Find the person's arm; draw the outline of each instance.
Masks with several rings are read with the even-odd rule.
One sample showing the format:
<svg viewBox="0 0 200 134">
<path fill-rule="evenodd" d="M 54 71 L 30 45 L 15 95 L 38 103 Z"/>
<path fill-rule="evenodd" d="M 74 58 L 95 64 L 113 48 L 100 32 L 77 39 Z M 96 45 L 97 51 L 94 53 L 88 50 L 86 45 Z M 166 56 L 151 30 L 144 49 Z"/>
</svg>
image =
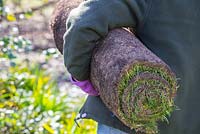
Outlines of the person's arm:
<svg viewBox="0 0 200 134">
<path fill-rule="evenodd" d="M 75 79 L 81 81 L 89 79 L 90 68 L 90 64 L 92 53 L 92 51 L 95 46 L 96 41 L 106 36 L 109 30 L 114 28 L 123 27 L 132 27 L 136 28 L 143 23 L 149 4 L 149 0 L 89 0 L 82 3 L 76 8 L 72 10 L 67 20 L 66 25 L 67 30 L 64 36 L 64 51 L 63 49 L 64 57 L 64 63 L 68 70 Z"/>
</svg>

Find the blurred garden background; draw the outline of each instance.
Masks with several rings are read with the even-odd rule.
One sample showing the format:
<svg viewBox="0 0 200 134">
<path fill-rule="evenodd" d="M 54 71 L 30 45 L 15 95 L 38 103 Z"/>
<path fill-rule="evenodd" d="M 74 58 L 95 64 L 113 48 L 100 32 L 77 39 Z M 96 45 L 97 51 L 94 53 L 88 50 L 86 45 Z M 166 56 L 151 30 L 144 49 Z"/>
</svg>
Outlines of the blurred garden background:
<svg viewBox="0 0 200 134">
<path fill-rule="evenodd" d="M 82 120 L 78 121 L 79 127 L 77 125 L 74 121 L 74 119 L 77 115 L 80 108 L 83 104 L 87 96 L 79 89 L 75 86 L 71 84 L 68 77 L 69 75 L 63 63 L 63 57 L 55 48 L 53 37 L 51 32 L 49 29 L 49 22 L 57 0 L 0 0 L 0 134 L 94 134 L 96 131 L 96 123 L 91 120 Z"/>
</svg>

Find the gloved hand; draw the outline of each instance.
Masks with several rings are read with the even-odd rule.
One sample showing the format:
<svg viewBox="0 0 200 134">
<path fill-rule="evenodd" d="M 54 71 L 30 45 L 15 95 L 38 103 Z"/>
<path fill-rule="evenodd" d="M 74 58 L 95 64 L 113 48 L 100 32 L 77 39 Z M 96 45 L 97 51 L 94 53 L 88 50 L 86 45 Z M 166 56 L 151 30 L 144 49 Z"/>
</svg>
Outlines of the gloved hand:
<svg viewBox="0 0 200 134">
<path fill-rule="evenodd" d="M 70 75 L 70 79 L 71 83 L 81 88 L 83 91 L 92 96 L 98 96 L 99 94 L 100 93 L 96 90 L 94 88 L 92 84 L 89 80 L 79 81 L 75 79 Z"/>
</svg>

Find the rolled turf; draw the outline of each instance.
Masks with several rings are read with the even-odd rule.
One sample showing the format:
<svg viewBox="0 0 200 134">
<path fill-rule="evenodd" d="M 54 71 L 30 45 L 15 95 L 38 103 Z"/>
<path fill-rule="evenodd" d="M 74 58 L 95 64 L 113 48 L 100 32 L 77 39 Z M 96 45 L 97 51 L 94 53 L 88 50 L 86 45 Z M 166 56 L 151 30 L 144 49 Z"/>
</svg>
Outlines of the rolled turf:
<svg viewBox="0 0 200 134">
<path fill-rule="evenodd" d="M 54 39 L 55 43 L 55 44 L 57 48 L 60 52 L 62 55 L 63 51 L 63 36 L 66 30 L 66 21 L 69 14 L 71 10 L 77 7 L 83 0 L 59 0 L 56 5 L 54 10 L 51 16 L 50 24 L 50 28 L 53 34 Z"/>
<path fill-rule="evenodd" d="M 99 42 L 93 53 L 91 65 L 91 73 L 90 78 L 94 86 L 100 93 L 100 97 L 105 104 L 124 124 L 140 133 L 145 133 L 150 134 L 158 132 L 156 121 L 167 120 L 166 117 L 174 110 L 174 99 L 177 88 L 177 84 L 175 75 L 166 63 L 165 63 L 158 57 L 145 47 L 134 35 L 134 34 L 124 29 L 115 29 L 110 31 L 106 38 Z M 50 23 L 56 45 L 59 51 L 62 53 L 63 45 L 63 36 L 66 30 L 66 19 L 71 9 L 75 8 L 83 0 L 60 0 L 56 6 Z"/>
<path fill-rule="evenodd" d="M 110 31 L 106 38 L 95 48 L 91 64 L 91 80 L 95 88 L 100 92 L 100 96 L 103 101 L 110 110 L 126 125 L 138 131 L 146 133 L 158 133 L 156 122 L 160 120 L 167 120 L 166 116 L 167 116 L 173 111 L 174 105 L 174 98 L 177 90 L 177 86 L 176 79 L 175 75 L 166 63 L 165 63 L 158 57 L 145 47 L 134 35 L 134 34 L 124 29 L 117 29 Z"/>
</svg>

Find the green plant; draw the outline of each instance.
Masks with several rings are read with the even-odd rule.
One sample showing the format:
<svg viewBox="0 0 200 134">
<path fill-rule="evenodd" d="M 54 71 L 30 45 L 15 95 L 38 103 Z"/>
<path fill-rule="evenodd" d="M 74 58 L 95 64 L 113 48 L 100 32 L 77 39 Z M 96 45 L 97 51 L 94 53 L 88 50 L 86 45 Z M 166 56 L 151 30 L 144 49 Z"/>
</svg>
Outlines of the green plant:
<svg viewBox="0 0 200 134">
<path fill-rule="evenodd" d="M 15 65 L 15 64 L 12 60 L 17 58 L 17 53 L 23 53 L 21 52 L 25 53 L 30 52 L 28 51 L 32 50 L 32 46 L 30 40 L 28 40 L 20 36 L 16 37 L 12 36 L 6 36 L 2 38 L 0 38 L 0 58 L 4 58 L 8 59 L 11 63 Z"/>
<path fill-rule="evenodd" d="M 79 106 L 82 105 L 83 98 L 79 98 L 71 96 L 69 94 L 61 92 L 58 87 L 57 83 L 52 79 L 50 75 L 45 73 L 45 70 L 37 65 L 33 64 L 30 68 L 24 67 L 17 65 L 10 68 L 6 75 L 0 78 L 0 112 L 1 110 L 0 119 L 0 133 L 37 133 L 42 134 L 57 133 L 61 134 L 68 133 L 82 133 L 94 133 L 96 124 L 92 121 L 80 122 L 81 128 L 78 128 L 76 124 L 74 123 L 74 119 L 78 111 Z"/>
<path fill-rule="evenodd" d="M 59 56 L 59 53 L 57 49 L 55 48 L 49 48 L 45 50 L 44 49 L 42 53 L 45 55 L 46 61 L 48 61 L 50 59 L 55 58 Z"/>
<path fill-rule="evenodd" d="M 32 17 L 35 11 L 41 10 L 51 5 L 55 4 L 55 1 L 43 0 L 32 1 L 22 0 L 0 0 L 0 22 L 3 21 L 18 21 L 24 19 L 28 19 Z M 35 6 L 36 5 L 38 6 Z"/>
<path fill-rule="evenodd" d="M 32 49 L 32 45 L 30 41 L 19 36 L 19 37 L 8 36 L 0 39 L 0 62 L 4 60 L 9 63 L 12 63 L 4 68 L 0 68 L 0 133 L 5 134 L 62 134 L 91 134 L 95 133 L 96 129 L 96 123 L 90 120 L 86 121 L 80 121 L 79 124 L 81 127 L 79 128 L 74 121 L 75 118 L 78 113 L 79 108 L 84 102 L 84 97 L 76 97 L 72 95 L 67 92 L 60 91 L 57 83 L 56 78 L 54 78 L 43 68 L 43 64 L 36 62 L 30 62 L 30 59 L 24 60 L 21 59 L 20 54 L 29 53 Z M 52 48 L 46 50 L 42 51 L 45 56 L 45 62 L 49 62 L 49 60 L 53 58 L 59 56 L 56 50 Z"/>
</svg>

